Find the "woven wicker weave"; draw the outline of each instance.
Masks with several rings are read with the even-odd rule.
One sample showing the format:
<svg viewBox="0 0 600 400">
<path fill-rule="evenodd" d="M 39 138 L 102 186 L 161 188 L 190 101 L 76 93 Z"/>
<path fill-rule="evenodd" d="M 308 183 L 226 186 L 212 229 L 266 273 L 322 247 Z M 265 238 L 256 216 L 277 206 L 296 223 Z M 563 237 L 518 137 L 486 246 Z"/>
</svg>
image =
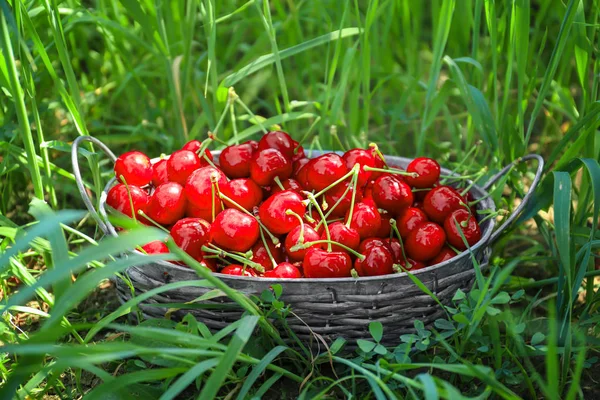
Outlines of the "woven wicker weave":
<svg viewBox="0 0 600 400">
<path fill-rule="evenodd" d="M 283 288 L 281 300 L 290 307 L 295 315 L 288 318 L 288 325 L 302 341 L 314 343 L 314 333 L 319 334 L 328 344 L 340 336 L 349 340 L 351 346 L 357 339 L 370 337 L 368 326 L 371 321 L 380 321 L 384 326 L 383 345 L 396 345 L 400 335 L 414 331 L 414 320 L 421 320 L 427 327 L 445 313 L 434 300 L 415 285 L 405 272 L 394 275 L 358 278 L 302 279 L 251 278 L 217 274 L 226 284 L 248 295 L 259 295 L 274 283 L 280 283 Z M 448 304 L 458 289 L 469 290 L 474 280 L 475 270 L 471 254 L 464 252 L 458 256 L 440 264 L 420 270 L 414 273 L 442 303 Z M 162 261 L 129 268 L 126 272 L 134 286 L 136 295 L 171 282 L 199 279 L 193 270 Z M 217 297 L 203 302 L 206 308 L 181 309 L 170 315 L 177 318 L 189 312 L 212 329 L 220 329 L 239 319 L 243 311 L 227 297 Z M 194 287 L 186 287 L 154 296 L 139 306 L 146 317 L 163 317 L 168 309 L 168 303 L 184 303 L 197 298 L 208 292 L 212 288 Z M 490 219 L 481 223 L 482 239 L 470 250 L 482 269 L 486 268 L 490 252 L 489 245 L 497 236 L 499 232 L 493 232 L 495 221 Z M 116 284 L 120 301 L 125 302 L 132 297 L 131 288 L 118 278 Z M 85 194 L 84 199 L 93 216 L 101 221 L 100 226 L 108 234 L 116 235 L 114 228 L 104 219 L 99 218 Z M 405 167 L 411 160 L 399 157 L 385 157 L 388 163 L 396 166 Z M 107 191 L 115 183 L 114 179 L 108 183 L 100 200 L 100 215 L 106 216 L 105 204 Z M 531 155 L 517 161 L 533 158 L 538 159 L 538 173 L 532 185 L 532 189 L 536 186 L 544 163 L 539 156 Z M 488 197 L 477 204 L 478 209 L 496 210 L 493 201 Z M 487 193 L 482 187 L 474 186 L 470 192 L 476 200 L 485 197 Z M 515 218 L 530 196 L 532 190 L 524 197 L 519 209 L 503 224 L 502 229 Z M 508 170 L 508 166 L 486 184 L 486 189 Z M 76 144 L 74 144 L 74 170 L 76 177 L 80 176 L 76 158 Z M 148 306 L 148 304 L 165 304 L 165 307 Z M 442 169 L 442 174 L 451 175 L 451 171 Z M 212 152 L 216 159 L 220 152 Z M 103 149 L 114 158 L 108 149 Z"/>
</svg>

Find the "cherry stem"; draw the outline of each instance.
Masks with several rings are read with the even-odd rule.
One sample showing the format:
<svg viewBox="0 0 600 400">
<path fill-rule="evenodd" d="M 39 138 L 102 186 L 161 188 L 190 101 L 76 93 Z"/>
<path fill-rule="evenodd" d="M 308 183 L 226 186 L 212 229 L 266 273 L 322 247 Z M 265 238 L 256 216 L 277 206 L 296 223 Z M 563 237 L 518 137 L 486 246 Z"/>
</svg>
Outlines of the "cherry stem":
<svg viewBox="0 0 600 400">
<path fill-rule="evenodd" d="M 331 125 L 330 128 L 330 133 L 334 138 L 342 151 L 346 152 L 346 148 L 344 145 L 341 141 L 339 137 L 337 132 L 337 128 L 335 125 Z"/>
<path fill-rule="evenodd" d="M 292 215 L 297 218 L 300 224 L 300 233 L 298 239 L 297 244 L 303 243 L 304 241 L 304 223 L 302 217 L 290 209 L 285 210 L 286 215 Z"/>
<path fill-rule="evenodd" d="M 260 127 L 264 134 L 268 133 L 268 131 L 264 126 L 261 121 L 247 106 L 236 94 L 235 102 L 241 105 L 244 110 L 255 120 Z"/>
<path fill-rule="evenodd" d="M 230 118 L 233 130 L 233 137 L 236 145 L 239 144 L 238 134 L 237 127 L 234 102 L 232 100 L 229 105 Z"/>
<path fill-rule="evenodd" d="M 211 247 L 206 246 L 202 246 L 202 251 L 209 253 L 218 255 L 221 257 L 228 257 L 243 264 L 244 265 L 248 265 L 254 269 L 260 272 L 264 272 L 264 268 L 261 264 L 257 263 L 233 253 L 224 250 L 218 247 L 213 244 L 210 244 Z"/>
<path fill-rule="evenodd" d="M 205 152 L 209 145 L 215 140 L 214 137 L 215 137 L 213 133 L 209 131 L 208 134 L 208 138 L 202 141 L 201 144 L 200 148 L 198 149 L 196 153 L 199 157 L 203 157 L 205 154 Z"/>
<path fill-rule="evenodd" d="M 354 278 L 358 278 L 360 277 L 357 271 L 353 268 L 351 270 L 351 276 Z"/>
<path fill-rule="evenodd" d="M 419 173 L 409 172 L 393 168 L 390 168 L 386 169 L 367 166 L 365 166 L 362 168 L 366 171 L 370 171 L 388 173 L 405 176 L 409 176 L 415 178 L 419 178 Z"/>
<path fill-rule="evenodd" d="M 391 217 L 390 222 L 390 226 L 392 227 L 392 231 L 397 235 L 399 242 L 401 246 L 401 250 L 404 261 L 408 264 L 409 263 L 404 249 L 403 240 L 397 227 L 397 223 L 395 219 Z"/>
<path fill-rule="evenodd" d="M 328 248 L 329 248 L 328 252 L 332 252 L 331 247 L 332 244 L 338 246 L 352 254 L 361 260 L 365 260 L 365 256 L 361 254 L 349 247 L 341 243 L 333 241 L 329 239 L 327 240 L 318 240 L 304 243 L 303 245 L 298 245 L 292 246 L 291 251 L 296 251 L 302 249 L 306 249 L 314 245 L 319 244 L 328 244 Z"/>
<path fill-rule="evenodd" d="M 500 215 L 503 214 L 505 214 L 504 210 L 498 210 L 498 211 L 491 213 L 487 215 L 478 222 L 480 224 L 481 224 L 490 219 L 495 218 Z"/>
<path fill-rule="evenodd" d="M 342 177 L 332 183 L 331 184 L 314 195 L 315 198 L 317 198 L 324 194 L 329 190 L 338 184 L 344 181 L 350 177 L 354 175 L 357 175 L 360 169 L 360 165 L 356 164 L 351 170 Z"/>
<path fill-rule="evenodd" d="M 212 132 L 210 131 L 208 131 L 207 135 L 209 139 L 211 139 L 223 145 L 228 146 L 228 143 L 221 139 Z"/>
<path fill-rule="evenodd" d="M 379 149 L 378 145 L 377 144 L 372 142 L 372 143 L 369 144 L 369 146 L 382 161 L 387 168 L 387 163 L 384 156 Z"/>
<path fill-rule="evenodd" d="M 165 232 L 170 234 L 169 230 L 168 230 L 160 224 L 151 218 L 142 210 L 138 210 L 137 212 L 138 214 L 146 219 L 154 225 Z"/>
<path fill-rule="evenodd" d="M 358 169 L 356 169 L 356 172 L 353 177 L 352 180 L 351 184 L 353 185 L 353 190 L 351 202 L 349 212 L 348 218 L 345 224 L 347 228 L 350 228 L 351 222 L 353 217 L 353 213 L 356 199 L 357 184 L 358 178 Z M 354 167 L 353 170 L 355 169 Z"/>
<path fill-rule="evenodd" d="M 220 117 L 218 122 L 213 131 L 214 131 L 215 136 L 218 131 L 226 116 L 228 111 L 229 111 L 229 106 L 233 100 L 233 97 L 228 96 L 227 102 Z"/>
<path fill-rule="evenodd" d="M 280 180 L 279 176 L 275 176 L 274 179 L 274 181 L 281 190 L 286 190 Z"/>
<path fill-rule="evenodd" d="M 204 160 L 212 167 L 216 169 L 218 169 L 218 168 L 208 156 L 207 156 L 205 152 L 203 155 Z"/>
<path fill-rule="evenodd" d="M 274 268 L 277 266 L 277 263 L 273 256 L 267 243 L 263 232 L 263 228 L 259 229 L 259 230 L 261 238 L 262 241 L 269 258 Z"/>
<path fill-rule="evenodd" d="M 461 192 L 461 196 L 465 196 L 469 191 L 475 184 L 475 182 L 481 178 L 487 171 L 487 167 L 483 167 L 477 174 L 476 173 L 474 178 L 468 186 Z"/>
<path fill-rule="evenodd" d="M 341 197 L 336 201 L 332 207 L 328 209 L 327 213 L 325 213 L 325 218 L 328 218 L 338 205 L 342 202 L 349 191 L 350 190 L 350 186 L 348 186 Z M 322 221 L 319 221 L 316 226 L 315 231 L 321 225 Z"/>
<path fill-rule="evenodd" d="M 120 174 L 120 178 L 125 186 L 128 195 L 128 199 L 130 204 L 131 213 L 134 220 L 135 221 L 137 222 L 137 219 L 135 215 L 136 213 L 134 207 L 133 200 L 131 194 L 130 189 L 128 185 L 124 176 Z"/>
<path fill-rule="evenodd" d="M 325 217 L 321 208 L 316 200 L 315 196 L 312 193 L 308 192 L 304 192 L 307 196 L 309 200 L 312 204 L 314 204 L 321 219 L 324 225 L 325 233 L 326 231 L 326 236 L 328 241 L 331 241 L 330 233 L 328 225 Z M 331 244 L 332 243 L 328 243 L 328 252 L 332 252 Z"/>
</svg>

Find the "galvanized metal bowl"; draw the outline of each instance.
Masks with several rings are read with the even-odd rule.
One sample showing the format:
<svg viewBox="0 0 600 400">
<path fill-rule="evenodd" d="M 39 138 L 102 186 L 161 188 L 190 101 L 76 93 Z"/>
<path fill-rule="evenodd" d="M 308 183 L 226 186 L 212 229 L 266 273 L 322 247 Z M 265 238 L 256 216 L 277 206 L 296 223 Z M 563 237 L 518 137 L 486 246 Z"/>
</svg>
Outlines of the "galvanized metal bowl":
<svg viewBox="0 0 600 400">
<path fill-rule="evenodd" d="M 338 337 L 344 337 L 353 345 L 357 339 L 370 337 L 368 326 L 371 321 L 380 321 L 384 326 L 383 345 L 396 345 L 401 334 L 414 332 L 414 320 L 420 320 L 427 326 L 442 316 L 444 312 L 436 301 L 417 286 L 406 273 L 372 277 L 319 279 L 313 278 L 287 279 L 242 277 L 215 273 L 226 284 L 247 295 L 259 295 L 276 283 L 282 285 L 283 291 L 280 299 L 294 311 L 286 322 L 300 339 L 308 343 L 315 343 L 315 334 L 329 344 Z M 481 187 L 474 185 L 470 191 L 474 199 L 482 199 L 476 206 L 478 210 L 495 210 L 495 205 L 486 191 L 516 164 L 523 161 L 534 159 L 538 162 L 536 174 L 528 192 L 510 216 L 494 231 L 495 219 L 488 219 L 481 224 L 482 239 L 470 249 L 449 260 L 412 273 L 444 304 L 448 304 L 458 289 L 468 291 L 473 284 L 476 268 L 483 270 L 487 267 L 491 245 L 499 236 L 520 214 L 539 182 L 543 168 L 543 159 L 537 155 L 527 155 L 506 166 Z M 129 268 L 126 272 L 137 295 L 171 282 L 199 279 L 192 269 L 164 261 L 159 261 Z M 243 311 L 225 296 L 203 301 L 204 308 L 181 309 L 170 315 L 179 316 L 189 313 L 212 329 L 220 329 L 239 319 Z M 101 148 L 114 161 L 117 157 L 103 144 L 93 137 L 80 137 L 73 144 L 72 160 L 74 173 L 85 204 L 103 232 L 107 235 L 119 236 L 117 232 L 108 220 L 105 206 L 107 191 L 117 182 L 114 178 L 107 184 L 100 199 L 98 213 L 89 197 L 82 182 L 78 162 L 78 147 L 82 141 L 90 141 Z M 186 303 L 207 293 L 212 288 L 194 287 L 184 287 L 154 296 L 140 305 L 142 312 L 148 317 L 163 317 L 170 303 Z M 119 297 L 123 303 L 132 297 L 131 287 L 119 279 L 115 279 Z M 387 163 L 405 168 L 411 160 L 403 157 L 385 156 Z M 453 175 L 452 171 L 442 168 L 442 175 Z M 220 152 L 216 150 L 213 155 L 217 160 Z M 161 303 L 164 307 L 148 306 Z M 227 303 L 230 307 L 218 307 Z M 313 152 L 316 157 L 321 152 Z"/>
</svg>

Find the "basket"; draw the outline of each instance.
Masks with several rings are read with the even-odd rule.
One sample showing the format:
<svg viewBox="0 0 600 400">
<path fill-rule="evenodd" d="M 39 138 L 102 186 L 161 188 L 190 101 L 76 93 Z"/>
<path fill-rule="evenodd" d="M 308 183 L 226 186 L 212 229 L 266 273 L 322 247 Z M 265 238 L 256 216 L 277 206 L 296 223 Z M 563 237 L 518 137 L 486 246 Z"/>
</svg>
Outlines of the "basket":
<svg viewBox="0 0 600 400">
<path fill-rule="evenodd" d="M 444 311 L 431 296 L 423 292 L 405 273 L 383 276 L 353 278 L 289 279 L 241 277 L 215 273 L 227 285 L 247 295 L 259 295 L 276 283 L 281 284 L 283 290 L 280 299 L 293 310 L 286 323 L 301 341 L 315 344 L 315 333 L 329 345 L 338 337 L 344 337 L 353 348 L 357 339 L 371 338 L 368 328 L 371 321 L 380 321 L 385 328 L 381 343 L 387 346 L 397 345 L 401 334 L 414 332 L 414 321 L 419 320 L 428 326 L 444 315 Z M 537 171 L 529 190 L 511 215 L 495 230 L 495 219 L 488 219 L 481 224 L 482 239 L 470 249 L 445 262 L 419 270 L 412 273 L 444 304 L 448 304 L 458 289 L 469 291 L 475 278 L 474 257 L 483 271 L 487 267 L 490 254 L 490 247 L 500 235 L 522 212 L 540 180 L 544 163 L 540 155 L 530 154 L 519 159 L 506 166 L 481 187 L 474 185 L 470 191 L 475 199 L 485 198 L 477 204 L 477 208 L 495 210 L 495 204 L 487 194 L 487 190 L 518 163 L 529 160 L 537 160 Z M 152 289 L 171 282 L 199 279 L 194 270 L 164 261 L 159 261 L 129 268 L 125 271 L 134 287 L 136 296 Z M 243 311 L 233 301 L 224 296 L 203 301 L 203 308 L 179 309 L 171 314 L 171 318 L 180 318 L 189 312 L 212 330 L 219 330 L 241 318 Z M 113 162 L 117 159 L 106 146 L 95 138 L 83 136 L 74 141 L 72 151 L 73 169 L 84 203 L 104 234 L 118 236 L 116 231 L 107 218 L 105 206 L 107 191 L 117 182 L 114 177 L 106 186 L 100 198 L 99 213 L 88 196 L 82 181 L 78 163 L 78 146 L 84 141 L 92 142 L 107 154 Z M 196 287 L 184 287 L 154 296 L 141 303 L 139 307 L 146 318 L 164 317 L 169 307 L 157 307 L 150 304 L 186 303 L 207 293 L 212 288 Z M 132 289 L 120 279 L 115 280 L 120 301 L 125 302 L 132 297 Z M 411 160 L 403 157 L 384 156 L 389 164 L 405 168 Z M 451 171 L 442 168 L 442 174 L 451 175 Z M 214 151 L 213 156 L 218 159 L 220 151 Z M 316 156 L 322 152 L 313 152 Z"/>
</svg>

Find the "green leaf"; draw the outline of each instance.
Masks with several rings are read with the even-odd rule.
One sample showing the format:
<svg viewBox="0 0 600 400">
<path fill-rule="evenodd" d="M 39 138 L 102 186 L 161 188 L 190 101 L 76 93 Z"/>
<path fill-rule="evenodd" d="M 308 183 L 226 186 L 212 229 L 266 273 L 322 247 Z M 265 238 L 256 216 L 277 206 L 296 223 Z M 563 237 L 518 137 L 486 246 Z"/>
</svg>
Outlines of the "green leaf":
<svg viewBox="0 0 600 400">
<path fill-rule="evenodd" d="M 383 326 L 381 322 L 377 321 L 372 321 L 369 325 L 369 330 L 371 335 L 375 341 L 379 343 L 381 341 L 383 333 Z"/>
<path fill-rule="evenodd" d="M 288 348 L 284 346 L 277 346 L 272 349 L 261 359 L 260 363 L 255 366 L 250 374 L 246 378 L 243 385 L 238 394 L 237 400 L 244 400 L 246 396 L 256 381 L 264 371 L 269 364 L 284 351 Z"/>
<path fill-rule="evenodd" d="M 415 378 L 419 380 L 423 383 L 423 392 L 425 400 L 439 400 L 439 395 L 437 387 L 433 378 L 430 374 L 420 374 Z"/>
<path fill-rule="evenodd" d="M 541 332 L 537 332 L 532 336 L 531 341 L 531 345 L 534 346 L 535 346 L 543 342 L 544 341 L 546 336 L 542 333 Z"/>
<path fill-rule="evenodd" d="M 467 325 L 471 322 L 469 320 L 463 313 L 459 313 L 452 316 L 452 319 L 459 323 L 461 323 Z"/>
<path fill-rule="evenodd" d="M 368 353 L 372 351 L 375 348 L 377 344 L 374 342 L 368 340 L 362 339 L 358 339 L 356 342 L 359 347 L 363 352 Z"/>
<path fill-rule="evenodd" d="M 510 301 L 510 297 L 508 293 L 506 292 L 500 292 L 489 302 L 492 304 L 506 304 Z"/>
<path fill-rule="evenodd" d="M 494 307 L 489 306 L 485 308 L 487 315 L 493 316 L 497 315 L 501 313 L 501 310 L 498 309 Z"/>
<path fill-rule="evenodd" d="M 213 359 L 203 360 L 195 365 L 173 382 L 160 398 L 160 400 L 168 400 L 175 399 L 179 394 L 193 383 L 196 378 L 210 369 L 214 368 L 219 362 L 220 358 L 211 358 Z"/>
<path fill-rule="evenodd" d="M 455 330 L 455 326 L 454 325 L 452 322 L 445 319 L 437 319 L 436 321 L 435 319 L 434 325 L 436 328 L 444 330 Z"/>
</svg>

